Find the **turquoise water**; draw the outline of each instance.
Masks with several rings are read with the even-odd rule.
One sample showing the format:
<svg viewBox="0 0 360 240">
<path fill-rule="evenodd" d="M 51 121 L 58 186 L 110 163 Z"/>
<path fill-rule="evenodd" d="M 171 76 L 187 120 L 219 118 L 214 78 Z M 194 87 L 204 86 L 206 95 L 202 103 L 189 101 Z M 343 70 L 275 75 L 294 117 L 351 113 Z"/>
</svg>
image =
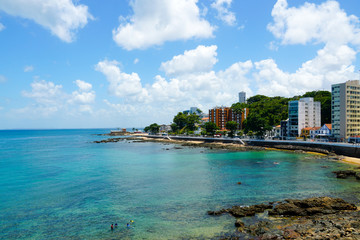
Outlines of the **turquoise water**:
<svg viewBox="0 0 360 240">
<path fill-rule="evenodd" d="M 188 148 L 174 149 L 175 145 L 166 145 L 158 143 L 140 143 L 125 141 L 116 143 L 96 144 L 91 142 L 105 138 L 94 134 L 109 132 L 107 130 L 36 130 L 0 131 L 0 239 L 180 239 L 197 238 L 201 239 L 215 237 L 220 234 L 234 231 L 234 219 L 226 215 L 218 217 L 207 216 L 206 211 L 229 207 L 236 204 L 247 205 L 290 198 L 301 198 L 326 195 L 342 197 L 356 203 L 360 198 L 360 184 L 354 180 L 340 180 L 335 178 L 330 171 L 350 167 L 339 162 L 317 159 L 311 155 L 297 154 L 273 151 L 251 152 L 236 152 L 216 151 L 199 148 Z M 114 231 L 110 231 L 110 225 L 116 221 L 119 225 Z M 135 221 L 131 228 L 127 228 L 126 224 L 130 219 Z"/>
</svg>

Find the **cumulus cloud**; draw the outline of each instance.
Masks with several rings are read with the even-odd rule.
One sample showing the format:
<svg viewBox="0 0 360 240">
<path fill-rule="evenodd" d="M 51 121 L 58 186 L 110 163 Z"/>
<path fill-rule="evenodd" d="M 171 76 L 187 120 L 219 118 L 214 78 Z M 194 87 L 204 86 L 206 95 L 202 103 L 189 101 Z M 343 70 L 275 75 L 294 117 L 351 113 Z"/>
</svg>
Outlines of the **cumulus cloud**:
<svg viewBox="0 0 360 240">
<path fill-rule="evenodd" d="M 92 86 L 91 84 L 81 80 L 76 80 L 75 82 L 79 89 L 78 91 L 74 91 L 72 94 L 72 98 L 68 101 L 71 103 L 89 104 L 94 102 L 96 96 L 95 91 L 92 91 Z M 82 105 L 81 107 L 81 111 L 84 111 L 85 109 L 89 109 L 89 106 L 87 105 Z"/>
<path fill-rule="evenodd" d="M 121 18 L 122 22 L 118 28 L 113 30 L 113 39 L 117 44 L 127 50 L 140 49 L 144 49 L 154 45 L 160 45 L 167 41 L 186 40 L 192 38 L 208 38 L 213 36 L 214 27 L 201 17 L 199 9 L 197 5 L 197 0 L 156 0 L 152 1 L 144 0 L 134 0 L 130 2 L 134 15 L 128 18 L 129 19 Z"/>
<path fill-rule="evenodd" d="M 120 97 L 130 97 L 134 100 L 141 100 L 146 97 L 147 93 L 142 87 L 140 78 L 137 73 L 133 73 L 129 74 L 122 72 L 119 67 L 119 62 L 115 61 L 112 61 L 105 60 L 100 62 L 95 66 L 95 70 L 96 70 L 102 73 L 106 76 L 108 83 L 109 81 L 109 86 L 108 90 L 110 94 Z"/>
<path fill-rule="evenodd" d="M 24 68 L 24 72 L 32 72 L 34 69 L 34 67 L 30 65 L 31 66 L 25 66 Z"/>
<path fill-rule="evenodd" d="M 33 99 L 36 102 L 27 106 L 23 108 L 15 110 L 16 113 L 25 115 L 28 114 L 30 118 L 40 116 L 48 117 L 57 113 L 63 113 L 63 115 L 73 115 L 71 116 L 79 115 L 79 112 L 88 112 L 92 113 L 92 108 L 91 104 L 95 101 L 96 93 L 92 90 L 92 86 L 91 84 L 81 80 L 76 80 L 74 83 L 77 85 L 78 89 L 77 91 L 73 91 L 71 95 L 63 91 L 63 85 L 58 85 L 52 82 L 43 80 L 36 80 L 31 83 L 31 91 L 23 91 L 21 96 Z"/>
<path fill-rule="evenodd" d="M 29 0 L 25 1 L 21 0 L 1 0 L 0 9 L 10 15 L 16 16 L 32 20 L 45 28 L 50 30 L 53 35 L 55 35 L 65 42 L 72 42 L 75 37 L 75 32 L 79 29 L 84 27 L 88 22 L 88 20 L 93 18 L 88 11 L 88 7 L 85 5 L 76 5 L 70 0 L 59 0 L 55 1 L 51 0 L 45 0 L 41 1 L 37 0 Z"/>
<path fill-rule="evenodd" d="M 162 69 L 169 75 L 169 79 L 159 75 L 155 76 L 153 83 L 142 86 L 141 80 L 137 74 L 129 74 L 121 72 L 118 61 L 109 61 L 99 62 L 96 68 L 105 75 L 109 85 L 109 90 L 115 91 L 113 95 L 118 96 L 121 103 L 111 103 L 106 99 L 106 104 L 110 107 L 118 111 L 125 111 L 140 110 L 145 114 L 148 110 L 150 115 L 156 112 L 159 116 L 165 112 L 175 112 L 194 106 L 202 107 L 207 109 L 216 105 L 231 104 L 237 100 L 237 93 L 242 90 L 246 90 L 250 94 L 252 93 L 249 87 L 251 82 L 249 76 L 254 64 L 250 61 L 236 63 L 232 65 L 224 71 L 216 72 L 212 70 L 213 65 L 217 62 L 216 55 L 217 46 L 199 46 L 195 49 L 187 51 L 182 54 L 175 57 L 172 60 L 162 63 Z M 132 94 L 116 93 L 115 89 L 118 82 L 123 86 L 128 86 L 131 90 L 134 84 L 133 80 L 129 80 L 130 76 L 136 76 L 136 92 Z M 183 66 L 188 60 L 191 64 Z M 132 100 L 137 98 L 137 103 Z M 128 78 L 122 77 L 121 75 L 127 76 Z M 170 116 L 161 116 L 167 118 Z M 120 90 L 124 91 L 121 86 Z"/>
<path fill-rule="evenodd" d="M 229 11 L 230 5 L 231 7 L 232 0 L 215 0 L 211 5 L 211 7 L 217 10 L 218 14 L 218 18 L 223 21 L 230 26 L 235 25 L 236 19 L 235 15 L 233 12 Z"/>
<path fill-rule="evenodd" d="M 200 72 L 209 72 L 219 59 L 216 58 L 217 54 L 217 46 L 213 45 L 208 47 L 201 45 L 196 48 L 197 49 L 186 51 L 181 55 L 174 56 L 172 60 L 162 63 L 160 69 L 164 71 L 168 75 L 177 75 L 193 73 Z"/>
<path fill-rule="evenodd" d="M 360 44 L 360 32 L 358 27 L 359 19 L 353 15 L 348 16 L 344 10 L 340 9 L 339 3 L 336 1 L 327 1 L 321 4 L 317 5 L 313 3 L 306 3 L 298 8 L 294 7 L 288 7 L 287 0 L 278 0 L 272 11 L 274 22 L 268 25 L 268 30 L 273 33 L 275 37 L 280 38 L 283 44 L 305 44 L 314 41 L 324 43 L 331 43 L 339 45 L 350 43 L 356 44 Z"/>
<path fill-rule="evenodd" d="M 331 84 L 343 82 L 354 78 L 356 74 L 354 72 L 355 68 L 353 64 L 356 59 L 357 51 L 351 47 L 360 47 L 360 36 L 359 19 L 353 15 L 347 15 L 345 11 L 341 9 L 339 3 L 335 1 L 328 1 L 318 5 L 311 3 L 307 3 L 298 7 L 289 7 L 286 0 L 278 0 L 272 11 L 273 22 L 268 25 L 268 30 L 273 33 L 276 38 L 280 40 L 280 45 L 303 44 L 323 44 L 323 48 L 317 51 L 317 55 L 312 59 L 304 62 L 296 72 L 290 73 L 280 70 L 274 59 L 267 59 L 255 63 L 256 70 L 253 74 L 258 86 L 257 90 L 260 94 L 289 96 L 319 89 L 330 89 Z M 270 46 L 276 46 L 275 51 L 280 46 L 271 41 Z"/>
<path fill-rule="evenodd" d="M 64 98 L 64 94 L 62 91 L 62 85 L 56 85 L 52 82 L 47 82 L 44 80 L 37 80 L 30 84 L 32 89 L 31 92 L 23 91 L 22 94 L 25 97 L 31 98 L 35 100 L 37 103 L 45 105 L 56 105 Z"/>
</svg>

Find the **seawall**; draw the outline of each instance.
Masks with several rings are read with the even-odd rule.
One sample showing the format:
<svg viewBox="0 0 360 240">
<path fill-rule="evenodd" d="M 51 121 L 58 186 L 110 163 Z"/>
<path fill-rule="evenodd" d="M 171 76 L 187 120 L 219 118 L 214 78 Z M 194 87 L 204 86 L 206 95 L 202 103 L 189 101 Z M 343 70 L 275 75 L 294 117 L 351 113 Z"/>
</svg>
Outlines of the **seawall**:
<svg viewBox="0 0 360 240">
<path fill-rule="evenodd" d="M 296 150 L 300 150 L 316 152 L 328 154 L 328 153 L 332 153 L 345 156 L 352 157 L 360 158 L 360 145 L 356 145 L 343 143 L 330 143 L 312 142 L 302 141 L 272 140 L 260 140 L 248 139 L 228 138 L 218 138 L 200 137 L 178 136 L 158 136 L 150 135 L 145 137 L 154 138 L 169 139 L 187 141 L 203 141 L 208 143 L 213 142 L 226 143 L 241 144 L 245 143 L 245 145 L 254 146 L 274 148 L 279 149 Z"/>
</svg>

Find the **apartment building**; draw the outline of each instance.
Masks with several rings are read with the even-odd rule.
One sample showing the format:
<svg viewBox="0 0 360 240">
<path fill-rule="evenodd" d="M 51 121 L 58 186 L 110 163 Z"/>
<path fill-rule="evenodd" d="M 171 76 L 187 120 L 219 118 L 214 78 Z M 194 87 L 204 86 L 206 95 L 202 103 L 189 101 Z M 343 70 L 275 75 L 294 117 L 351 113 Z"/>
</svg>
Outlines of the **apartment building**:
<svg viewBox="0 0 360 240">
<path fill-rule="evenodd" d="M 249 109 L 245 108 L 243 110 L 242 114 L 237 114 L 233 112 L 231 108 L 222 106 L 220 107 L 216 107 L 212 109 L 209 110 L 209 120 L 210 122 L 214 122 L 221 130 L 225 130 L 226 128 L 226 123 L 229 121 L 234 121 L 238 123 L 238 128 L 241 129 L 242 127 L 243 122 L 247 117 L 249 113 Z"/>
<path fill-rule="evenodd" d="M 289 110 L 288 117 L 289 115 L 288 128 L 288 137 L 296 137 L 300 136 L 302 129 L 310 127 L 321 127 L 321 102 L 315 102 L 311 96 L 307 98 L 302 98 L 298 100 L 289 102 Z"/>
<path fill-rule="evenodd" d="M 221 130 L 224 130 L 227 122 L 232 120 L 232 112 L 231 108 L 222 106 L 220 107 L 216 107 L 214 108 L 209 110 L 209 120 L 210 122 L 214 122 Z"/>
<path fill-rule="evenodd" d="M 360 136 L 360 80 L 350 80 L 344 83 L 336 84 L 332 85 L 332 109 L 331 113 L 332 121 L 332 133 L 335 138 L 339 140 L 347 140 L 351 137 Z"/>
</svg>

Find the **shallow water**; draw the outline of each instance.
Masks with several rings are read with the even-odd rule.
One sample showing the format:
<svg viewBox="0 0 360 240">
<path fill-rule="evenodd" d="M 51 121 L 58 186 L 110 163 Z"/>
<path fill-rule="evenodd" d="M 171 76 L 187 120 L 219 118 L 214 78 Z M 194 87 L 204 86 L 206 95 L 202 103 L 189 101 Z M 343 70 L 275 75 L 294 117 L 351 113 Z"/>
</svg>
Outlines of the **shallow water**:
<svg viewBox="0 0 360 240">
<path fill-rule="evenodd" d="M 335 196 L 344 198 L 355 203 L 359 201 L 360 185 L 354 179 L 344 180 L 336 179 L 331 172 L 335 170 L 350 167 L 342 163 L 317 158 L 311 155 L 273 151 L 251 152 L 238 152 L 216 151 L 199 148 L 188 148 L 174 149 L 175 145 L 166 145 L 158 143 L 139 143 L 123 141 L 117 143 L 95 144 L 91 142 L 105 137 L 92 134 L 109 132 L 105 130 L 93 130 L 82 130 L 0 131 L 0 239 L 165 239 L 212 238 L 220 234 L 234 231 L 234 219 L 229 216 L 212 217 L 206 214 L 206 210 L 216 210 L 237 204 L 246 205 L 279 200 L 286 198 L 303 198 L 313 196 Z M 110 230 L 110 225 L 116 222 L 120 225 L 113 231 Z M 135 220 L 130 229 L 125 226 L 130 220 Z"/>
</svg>

